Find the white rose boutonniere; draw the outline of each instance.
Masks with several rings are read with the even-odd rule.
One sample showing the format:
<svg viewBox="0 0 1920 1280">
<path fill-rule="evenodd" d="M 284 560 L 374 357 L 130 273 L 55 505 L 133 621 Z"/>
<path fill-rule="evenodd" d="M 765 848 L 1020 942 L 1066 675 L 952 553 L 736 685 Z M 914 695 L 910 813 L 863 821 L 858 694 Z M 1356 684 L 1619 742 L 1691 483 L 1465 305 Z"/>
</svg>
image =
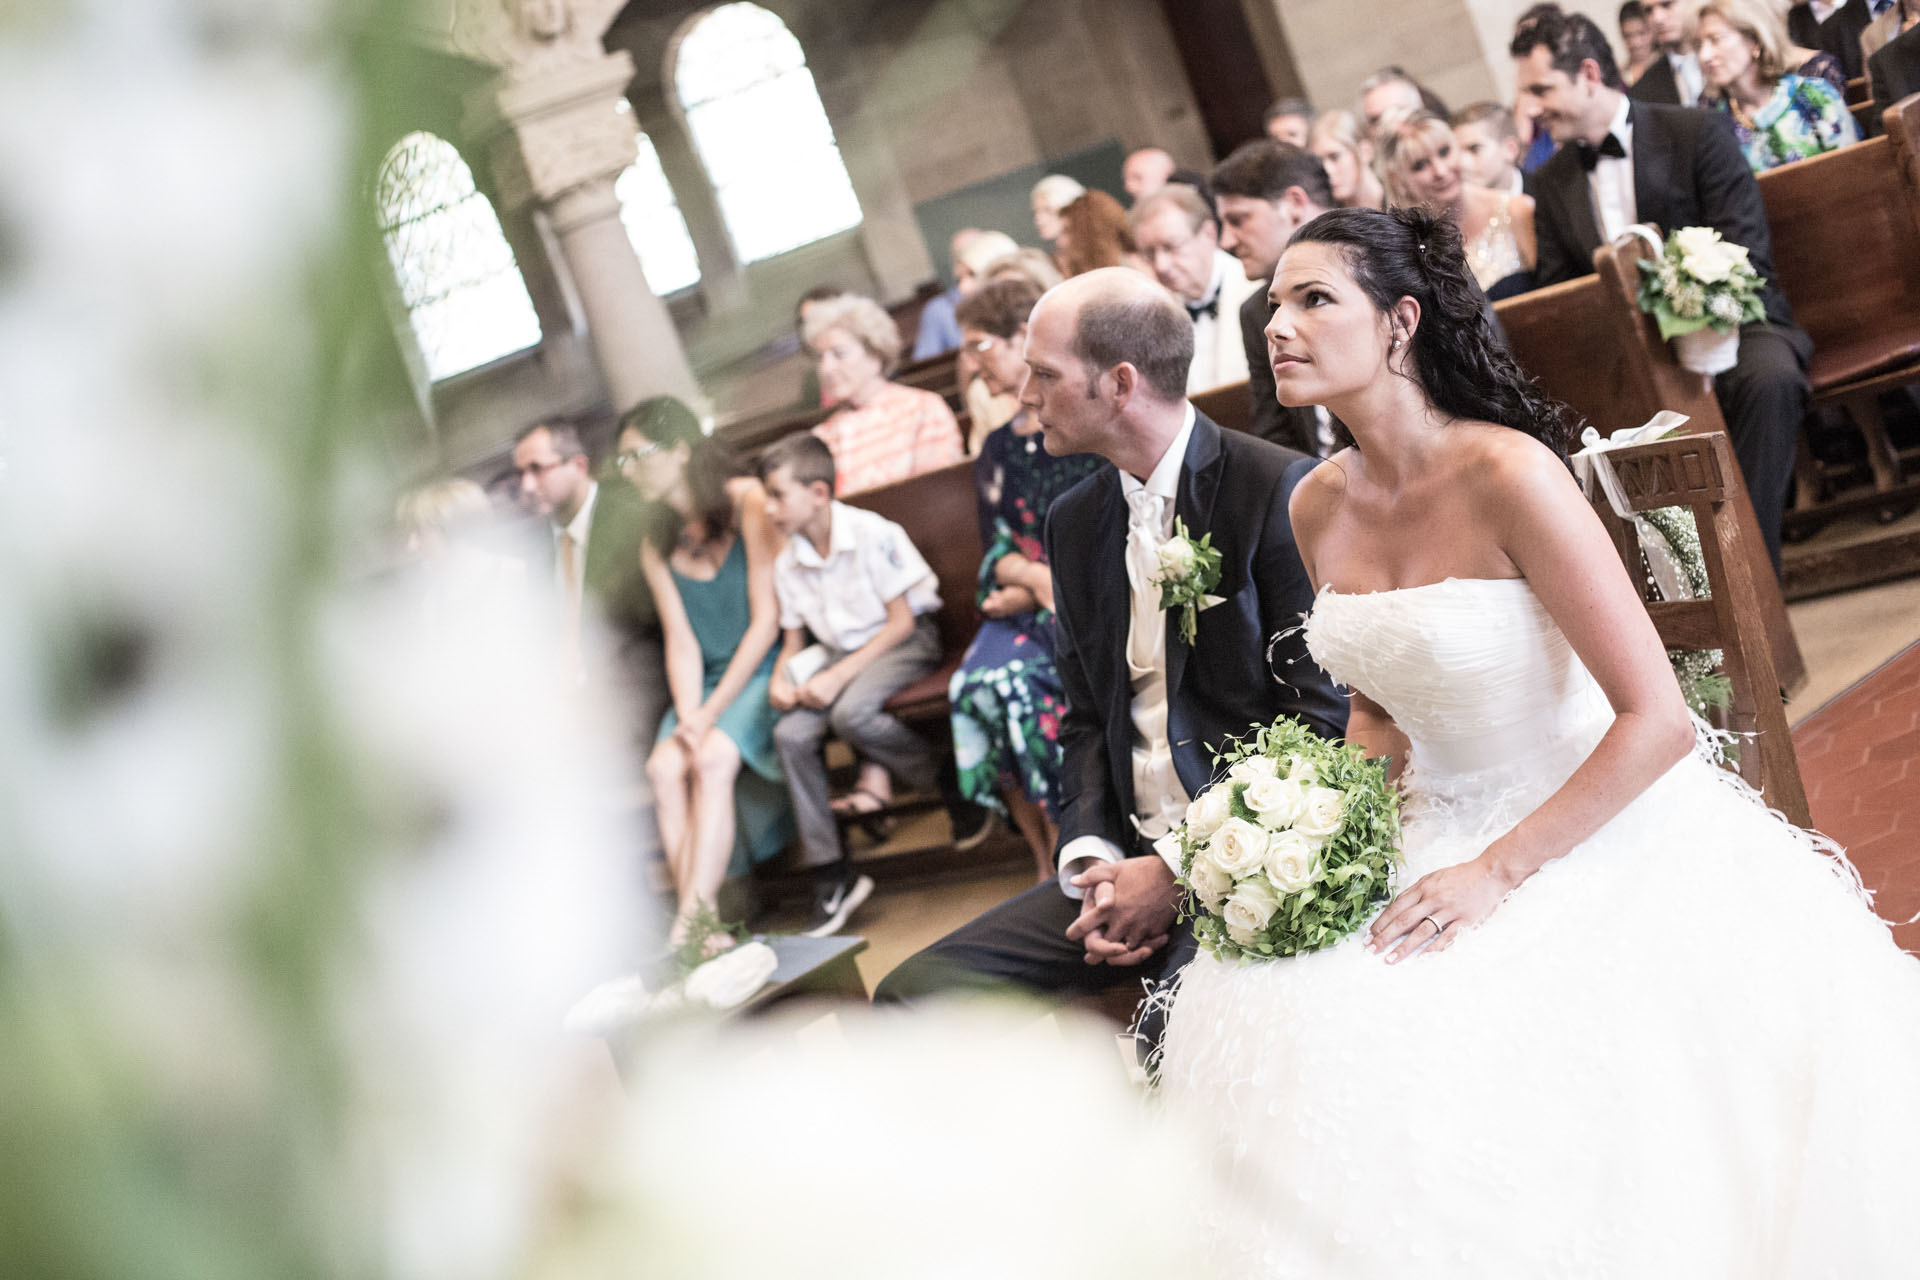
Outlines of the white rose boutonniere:
<svg viewBox="0 0 1920 1280">
<path fill-rule="evenodd" d="M 1238 817 L 1226 821 L 1208 843 L 1207 854 L 1219 868 L 1237 880 L 1245 877 L 1260 869 L 1267 847 L 1268 833 L 1261 827 Z"/>
<path fill-rule="evenodd" d="M 1339 791 L 1315 785 L 1305 791 L 1302 816 L 1295 822 L 1295 828 L 1303 835 L 1322 841 L 1337 833 L 1344 819 L 1345 798 Z"/>
<path fill-rule="evenodd" d="M 1307 790 L 1296 779 L 1260 778 L 1248 783 L 1241 794 L 1242 803 L 1259 818 L 1263 826 L 1278 831 L 1293 826 L 1306 811 Z"/>
<path fill-rule="evenodd" d="M 1160 608 L 1165 611 L 1183 610 L 1180 626 L 1183 639 L 1191 646 L 1197 636 L 1197 613 L 1222 602 L 1222 598 L 1209 594 L 1219 583 L 1221 571 L 1220 554 L 1212 546 L 1210 533 L 1194 539 L 1182 520 L 1176 516 L 1173 535 L 1158 551 L 1160 574 L 1152 583 L 1160 588 Z"/>
<path fill-rule="evenodd" d="M 1319 847 L 1317 842 L 1295 830 L 1279 832 L 1270 838 L 1262 869 L 1280 894 L 1296 893 L 1310 886 L 1319 876 Z"/>
</svg>

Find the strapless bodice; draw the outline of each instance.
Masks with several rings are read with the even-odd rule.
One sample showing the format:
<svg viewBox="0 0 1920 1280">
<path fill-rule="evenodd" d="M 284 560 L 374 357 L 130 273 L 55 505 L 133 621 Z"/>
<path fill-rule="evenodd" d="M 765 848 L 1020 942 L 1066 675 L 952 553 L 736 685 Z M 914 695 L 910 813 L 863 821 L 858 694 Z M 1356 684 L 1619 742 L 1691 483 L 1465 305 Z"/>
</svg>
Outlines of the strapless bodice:
<svg viewBox="0 0 1920 1280">
<path fill-rule="evenodd" d="M 1337 682 L 1366 695 L 1388 712 L 1412 743 L 1412 760 L 1426 777 L 1478 773 L 1503 766 L 1544 766 L 1560 745 L 1578 743 L 1589 749 L 1613 715 L 1607 701 L 1525 579 L 1450 579 L 1424 586 L 1355 595 L 1322 588 L 1305 627 L 1311 656 Z"/>
</svg>

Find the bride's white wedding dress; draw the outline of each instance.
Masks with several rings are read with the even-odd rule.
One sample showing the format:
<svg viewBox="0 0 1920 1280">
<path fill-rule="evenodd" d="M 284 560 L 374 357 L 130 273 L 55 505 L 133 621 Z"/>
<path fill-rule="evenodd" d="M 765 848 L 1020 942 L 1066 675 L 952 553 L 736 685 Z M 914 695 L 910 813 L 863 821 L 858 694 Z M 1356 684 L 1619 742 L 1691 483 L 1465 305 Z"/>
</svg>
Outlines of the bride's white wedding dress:
<svg viewBox="0 0 1920 1280">
<path fill-rule="evenodd" d="M 1211 1211 L 1209 1274 L 1238 1277 L 1711 1278 L 1920 1276 L 1920 963 L 1898 950 L 1843 868 L 1698 756 L 1682 761 L 1591 838 L 1537 873 L 1448 951 L 1387 965 L 1356 937 L 1319 954 L 1237 967 L 1201 954 L 1183 974 L 1166 1032 L 1160 1077 L 1168 1099 L 1217 1128 L 1219 1160 L 1233 1191 Z M 1608 704 L 1524 579 L 1449 581 L 1363 596 L 1322 591 L 1307 625 L 1310 650 L 1326 671 L 1385 707 L 1413 743 L 1406 782 L 1403 888 L 1427 872 L 1471 858 L 1553 792 L 1588 754 L 1612 718 Z"/>
</svg>

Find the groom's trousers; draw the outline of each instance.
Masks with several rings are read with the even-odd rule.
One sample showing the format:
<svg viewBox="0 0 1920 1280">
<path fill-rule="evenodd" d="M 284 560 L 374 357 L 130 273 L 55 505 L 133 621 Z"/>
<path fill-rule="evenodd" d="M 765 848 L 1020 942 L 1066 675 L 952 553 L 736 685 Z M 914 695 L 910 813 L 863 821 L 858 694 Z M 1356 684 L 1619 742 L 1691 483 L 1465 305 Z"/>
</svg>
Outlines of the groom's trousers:
<svg viewBox="0 0 1920 1280">
<path fill-rule="evenodd" d="M 1064 895 L 1055 881 L 1049 881 L 1002 903 L 906 960 L 881 980 L 872 997 L 876 1004 L 908 1002 L 939 994 L 1016 990 L 1038 994 L 1081 995 L 1124 985 L 1157 984 L 1171 978 L 1193 957 L 1196 942 L 1187 923 L 1175 923 L 1168 944 L 1139 966 L 1088 965 L 1083 946 L 1064 935 L 1079 914 L 1081 903 Z M 1143 1054 L 1157 1045 L 1164 1027 L 1164 1012 L 1155 1009 L 1143 1020 L 1137 1032 Z"/>
</svg>

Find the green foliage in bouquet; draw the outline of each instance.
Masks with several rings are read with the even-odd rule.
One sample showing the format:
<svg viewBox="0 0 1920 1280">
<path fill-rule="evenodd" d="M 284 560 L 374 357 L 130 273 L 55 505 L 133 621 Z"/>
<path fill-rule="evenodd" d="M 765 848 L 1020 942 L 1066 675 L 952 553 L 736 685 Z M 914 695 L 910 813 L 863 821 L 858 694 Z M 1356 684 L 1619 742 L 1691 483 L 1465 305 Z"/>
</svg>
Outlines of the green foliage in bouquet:
<svg viewBox="0 0 1920 1280">
<path fill-rule="evenodd" d="M 1726 242 L 1716 230 L 1704 226 L 1679 229 L 1666 239 L 1660 258 L 1638 262 L 1642 277 L 1637 298 L 1640 310 L 1655 317 L 1663 340 L 1711 326 L 1724 335 L 1742 324 L 1757 322 L 1765 317 L 1759 294 L 1764 282 L 1751 265 L 1746 247 Z"/>
<path fill-rule="evenodd" d="M 1712 710 L 1727 708 L 1731 702 L 1731 682 L 1719 672 L 1724 658 L 1721 650 L 1668 649 L 1668 655 L 1686 703 L 1694 713 L 1706 718 Z M 1662 536 L 1695 598 L 1704 599 L 1712 595 L 1697 526 L 1691 510 L 1681 506 L 1655 509 L 1642 513 L 1646 521 Z"/>
<path fill-rule="evenodd" d="M 1400 832 L 1397 798 L 1386 778 L 1386 760 L 1367 760 L 1357 746 L 1328 742 L 1295 719 L 1283 716 L 1220 754 L 1228 770 L 1189 805 L 1186 822 L 1174 832 L 1182 852 L 1183 919 L 1191 919 L 1198 943 L 1221 959 L 1269 959 L 1327 948 L 1361 928 L 1391 892 Z"/>
</svg>

